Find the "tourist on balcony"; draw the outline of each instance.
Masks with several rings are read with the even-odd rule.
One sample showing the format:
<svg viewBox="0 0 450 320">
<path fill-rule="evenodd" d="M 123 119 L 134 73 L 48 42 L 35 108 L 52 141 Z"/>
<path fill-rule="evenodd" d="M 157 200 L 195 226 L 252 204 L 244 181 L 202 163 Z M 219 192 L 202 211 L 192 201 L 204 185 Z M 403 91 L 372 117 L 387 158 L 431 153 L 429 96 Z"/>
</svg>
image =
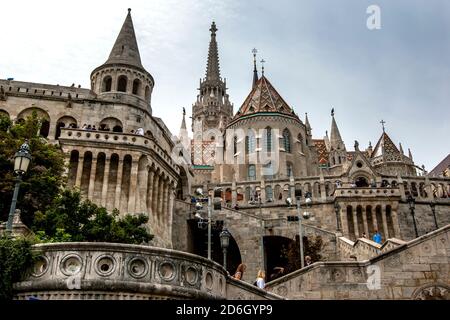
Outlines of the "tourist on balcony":
<svg viewBox="0 0 450 320">
<path fill-rule="evenodd" d="M 92 130 L 92 126 L 89 124 L 86 129 L 86 130 L 91 131 Z"/>
<path fill-rule="evenodd" d="M 379 230 L 376 230 L 374 235 L 373 237 L 373 241 L 379 244 L 381 244 L 382 240 L 381 234 L 377 231 Z"/>
<path fill-rule="evenodd" d="M 257 284 L 255 285 L 261 289 L 264 289 L 265 287 L 265 272 L 261 270 L 259 270 L 257 276 L 255 283 Z"/>
<path fill-rule="evenodd" d="M 367 238 L 367 234 L 366 236 L 365 232 L 363 232 L 362 237 L 363 238 Z"/>
<path fill-rule="evenodd" d="M 142 128 L 138 128 L 135 133 L 135 134 L 140 135 L 142 135 L 143 137 L 144 133 L 144 129 Z"/>
<path fill-rule="evenodd" d="M 85 123 L 82 127 L 83 130 L 86 130 L 87 129 L 87 125 Z"/>
<path fill-rule="evenodd" d="M 94 124 L 92 127 L 93 132 L 94 131 L 96 131 L 97 130 Z"/>
<path fill-rule="evenodd" d="M 306 256 L 305 258 L 305 262 L 306 266 L 308 266 L 312 264 L 312 260 L 310 256 Z"/>
</svg>

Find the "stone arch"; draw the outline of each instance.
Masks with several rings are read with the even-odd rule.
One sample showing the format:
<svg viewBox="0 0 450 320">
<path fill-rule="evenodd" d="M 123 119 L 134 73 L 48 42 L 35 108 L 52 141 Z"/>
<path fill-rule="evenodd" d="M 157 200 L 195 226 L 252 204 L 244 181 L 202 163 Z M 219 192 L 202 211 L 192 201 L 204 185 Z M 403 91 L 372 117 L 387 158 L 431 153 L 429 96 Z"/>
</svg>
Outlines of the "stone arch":
<svg viewBox="0 0 450 320">
<path fill-rule="evenodd" d="M 8 112 L 6 110 L 0 109 L 0 116 L 4 116 L 10 118 L 10 116 Z"/>
<path fill-rule="evenodd" d="M 112 89 L 112 77 L 108 75 L 104 77 L 102 81 L 102 88 L 101 92 L 110 92 Z"/>
<path fill-rule="evenodd" d="M 145 87 L 145 100 L 148 102 L 150 102 L 150 91 L 151 93 L 150 88 L 148 85 Z"/>
<path fill-rule="evenodd" d="M 108 118 L 104 118 L 99 124 L 99 126 L 100 130 L 104 130 L 108 131 L 111 130 L 114 132 L 123 132 L 123 126 L 122 122 L 118 119 L 114 117 L 106 117 Z"/>
<path fill-rule="evenodd" d="M 92 168 L 93 155 L 91 151 L 86 151 L 84 154 L 83 159 L 83 163 L 81 177 L 81 184 L 80 189 L 81 195 L 85 198 L 87 198 L 90 182 L 90 176 Z"/>
<path fill-rule="evenodd" d="M 266 185 L 265 188 L 266 198 L 266 202 L 273 202 L 274 200 L 274 196 L 273 189 L 271 185 Z"/>
<path fill-rule="evenodd" d="M 276 185 L 275 186 L 275 196 L 274 194 L 275 198 L 275 202 L 278 202 L 282 200 L 283 198 L 282 190 L 280 185 L 278 184 Z"/>
<path fill-rule="evenodd" d="M 418 197 L 419 195 L 417 186 L 416 182 L 411 182 L 411 192 L 413 196 L 414 197 Z"/>
<path fill-rule="evenodd" d="M 182 166 L 179 166 L 180 172 L 180 176 L 179 181 L 177 185 L 176 198 L 180 200 L 185 200 L 189 193 L 188 179 L 186 171 Z"/>
<path fill-rule="evenodd" d="M 100 202 L 98 201 L 102 199 L 102 191 L 105 172 L 106 160 L 106 154 L 103 152 L 99 152 L 97 156 L 95 175 L 94 181 L 94 186 L 93 195 L 92 199 L 95 201 Z"/>
<path fill-rule="evenodd" d="M 49 115 L 46 111 L 41 108 L 35 107 L 30 107 L 32 108 L 27 108 L 23 110 L 18 114 L 17 118 L 17 122 L 20 122 L 26 119 L 26 117 L 31 116 L 33 112 L 36 112 L 37 116 L 41 119 L 41 126 L 39 132 L 40 136 L 47 138 L 50 131 L 50 123 L 51 119 Z"/>
<path fill-rule="evenodd" d="M 146 203 L 148 182 L 147 183 L 148 175 L 148 165 L 149 161 L 146 155 L 142 155 L 139 159 L 138 164 L 137 187 L 135 201 L 135 207 L 137 212 L 147 212 L 147 201 Z"/>
<path fill-rule="evenodd" d="M 303 145 L 304 141 L 303 137 L 301 133 L 299 133 L 297 137 L 297 142 L 299 146 L 299 150 L 302 154 L 304 152 Z"/>
<path fill-rule="evenodd" d="M 283 199 L 291 198 L 292 200 L 291 189 L 289 184 L 284 184 L 282 192 L 283 194 Z"/>
<path fill-rule="evenodd" d="M 355 229 L 353 217 L 353 207 L 350 205 L 348 205 L 346 209 L 346 214 L 348 229 L 349 238 L 353 240 L 355 240 Z"/>
<path fill-rule="evenodd" d="M 120 203 L 120 212 L 124 214 L 128 213 L 128 204 L 130 193 L 130 181 L 132 165 L 133 165 L 132 160 L 132 156 L 128 154 L 124 156 L 121 182 Z"/>
<path fill-rule="evenodd" d="M 358 205 L 356 208 L 357 226 L 357 227 L 358 233 L 359 237 L 361 237 L 365 231 L 364 230 L 363 210 L 361 205 Z"/>
<path fill-rule="evenodd" d="M 370 237 L 370 235 L 372 235 L 376 232 L 374 232 L 377 227 L 375 225 L 373 218 L 372 206 L 368 205 L 367 207 L 366 205 L 366 217 L 368 228 L 368 232 L 370 233 L 366 236 Z"/>
<path fill-rule="evenodd" d="M 377 205 L 375 208 L 375 212 L 377 221 L 378 228 L 377 229 L 382 236 L 382 241 L 385 241 L 386 239 L 386 233 L 384 229 L 382 214 L 382 209 L 381 205 Z"/>
<path fill-rule="evenodd" d="M 74 117 L 70 116 L 63 116 L 58 119 L 56 125 L 55 140 L 58 139 L 61 134 L 61 129 L 64 128 L 77 128 L 78 126 L 77 121 Z"/>
<path fill-rule="evenodd" d="M 137 79 L 134 79 L 133 84 L 132 90 L 132 94 L 139 95 L 141 95 L 141 88 L 142 84 L 141 80 Z"/>
<path fill-rule="evenodd" d="M 321 187 L 319 182 L 314 182 L 313 187 L 313 196 L 316 198 L 320 198 L 321 194 Z"/>
<path fill-rule="evenodd" d="M 333 184 L 330 181 L 326 181 L 325 184 L 325 193 L 327 197 L 331 196 L 333 194 L 334 190 Z"/>
<path fill-rule="evenodd" d="M 116 153 L 112 153 L 110 159 L 109 174 L 108 181 L 106 198 L 104 206 L 110 211 L 114 209 L 116 196 L 116 191 L 118 179 L 118 174 L 120 161 L 118 160 L 120 159 L 118 154 Z"/>
<path fill-rule="evenodd" d="M 292 176 L 294 176 L 294 171 L 292 162 L 288 161 L 286 163 L 286 174 L 289 179 Z"/>
<path fill-rule="evenodd" d="M 76 180 L 77 173 L 79 160 L 79 151 L 77 150 L 72 150 L 70 154 L 69 164 L 68 175 L 68 187 L 70 188 L 74 187 Z"/>
<path fill-rule="evenodd" d="M 264 135 L 265 139 L 264 147 L 265 147 L 264 151 L 267 152 L 272 152 L 273 142 L 273 131 L 271 127 L 269 126 L 265 128 L 265 133 Z"/>
<path fill-rule="evenodd" d="M 423 183 L 423 182 L 419 184 L 419 193 L 420 197 L 425 198 L 429 197 L 428 196 L 428 194 L 426 190 L 425 183 Z"/>
<path fill-rule="evenodd" d="M 117 91 L 122 92 L 127 92 L 128 79 L 126 75 L 121 75 L 118 77 L 117 84 Z"/>
</svg>

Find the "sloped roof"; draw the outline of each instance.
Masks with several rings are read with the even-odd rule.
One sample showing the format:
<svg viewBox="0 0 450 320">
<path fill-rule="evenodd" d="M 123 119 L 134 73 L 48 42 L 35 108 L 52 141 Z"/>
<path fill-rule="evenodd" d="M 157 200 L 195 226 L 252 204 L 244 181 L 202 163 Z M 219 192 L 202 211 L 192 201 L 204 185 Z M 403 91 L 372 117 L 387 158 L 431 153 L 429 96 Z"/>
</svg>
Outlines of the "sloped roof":
<svg viewBox="0 0 450 320">
<path fill-rule="evenodd" d="M 445 170 L 449 167 L 450 167 L 450 154 L 440 162 L 434 169 L 430 171 L 429 176 L 441 176 Z"/>
<path fill-rule="evenodd" d="M 382 136 L 381 136 L 376 145 L 372 154 L 372 158 L 375 158 L 380 156 L 384 156 L 386 161 L 401 161 L 403 160 L 403 156 L 398 149 L 386 132 L 383 132 Z"/>
<path fill-rule="evenodd" d="M 324 139 L 313 139 L 312 141 L 315 147 L 317 154 L 318 158 L 318 162 L 321 164 L 328 163 L 329 156 L 329 152 L 327 150 L 326 145 Z"/>
<path fill-rule="evenodd" d="M 231 122 L 233 122 L 238 119 L 246 116 L 258 113 L 276 113 L 288 116 L 300 121 L 300 120 L 293 110 L 285 101 L 265 76 L 262 75 L 253 88 L 236 114 Z"/>
</svg>

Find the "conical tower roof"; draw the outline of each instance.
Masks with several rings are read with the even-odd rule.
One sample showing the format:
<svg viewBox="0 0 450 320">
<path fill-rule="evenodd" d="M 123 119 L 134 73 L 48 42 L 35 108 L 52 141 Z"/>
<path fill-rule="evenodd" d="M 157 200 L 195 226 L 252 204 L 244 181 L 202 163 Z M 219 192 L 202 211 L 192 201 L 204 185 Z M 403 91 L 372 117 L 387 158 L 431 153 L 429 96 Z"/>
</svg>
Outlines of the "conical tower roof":
<svg viewBox="0 0 450 320">
<path fill-rule="evenodd" d="M 128 9 L 128 13 L 117 38 L 112 49 L 108 59 L 104 64 L 121 64 L 130 65 L 141 69 L 145 69 L 142 65 L 139 51 L 134 28 L 133 23 L 131 16 L 131 9 Z"/>
<path fill-rule="evenodd" d="M 372 154 L 372 158 L 378 157 L 380 156 L 384 156 L 386 161 L 399 161 L 403 158 L 402 155 L 386 132 L 383 132 L 382 136 L 381 136 L 376 145 Z"/>
<path fill-rule="evenodd" d="M 208 55 L 207 67 L 206 72 L 206 80 L 213 81 L 220 81 L 220 70 L 219 61 L 218 48 L 216 38 L 216 33 L 218 30 L 214 21 L 213 20 L 210 30 L 211 34 L 211 38 L 209 46 Z"/>
<path fill-rule="evenodd" d="M 300 120 L 293 110 L 285 101 L 264 75 L 262 75 L 255 85 L 234 117 L 230 124 L 243 117 L 252 115 L 257 113 L 260 114 L 271 114 L 275 113 L 287 116 L 295 119 L 301 122 Z"/>
</svg>

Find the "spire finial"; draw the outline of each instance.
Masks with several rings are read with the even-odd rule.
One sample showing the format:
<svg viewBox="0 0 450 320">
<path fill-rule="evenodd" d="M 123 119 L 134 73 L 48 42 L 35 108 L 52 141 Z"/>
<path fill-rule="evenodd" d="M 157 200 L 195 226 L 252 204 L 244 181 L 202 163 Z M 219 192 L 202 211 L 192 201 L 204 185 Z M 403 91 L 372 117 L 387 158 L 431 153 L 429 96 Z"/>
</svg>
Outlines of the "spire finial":
<svg viewBox="0 0 450 320">
<path fill-rule="evenodd" d="M 260 61 L 262 65 L 262 75 L 264 75 L 264 63 L 267 62 L 263 59 Z"/>
<path fill-rule="evenodd" d="M 210 32 L 211 32 L 211 36 L 215 36 L 217 31 L 219 30 L 217 28 L 214 20 L 211 25 Z"/>
<path fill-rule="evenodd" d="M 254 59 L 254 63 L 253 78 L 253 83 L 252 88 L 254 88 L 256 84 L 256 83 L 258 80 L 258 76 L 256 64 L 256 58 L 257 50 L 255 47 L 252 51 Z"/>
<path fill-rule="evenodd" d="M 128 8 L 128 13 L 131 13 L 131 8 Z"/>
<path fill-rule="evenodd" d="M 331 116 L 334 117 L 335 112 L 334 107 L 331 109 Z"/>
<path fill-rule="evenodd" d="M 383 133 L 385 133 L 385 123 L 387 123 L 383 120 L 382 120 L 379 122 L 383 125 L 382 126 Z"/>
</svg>

